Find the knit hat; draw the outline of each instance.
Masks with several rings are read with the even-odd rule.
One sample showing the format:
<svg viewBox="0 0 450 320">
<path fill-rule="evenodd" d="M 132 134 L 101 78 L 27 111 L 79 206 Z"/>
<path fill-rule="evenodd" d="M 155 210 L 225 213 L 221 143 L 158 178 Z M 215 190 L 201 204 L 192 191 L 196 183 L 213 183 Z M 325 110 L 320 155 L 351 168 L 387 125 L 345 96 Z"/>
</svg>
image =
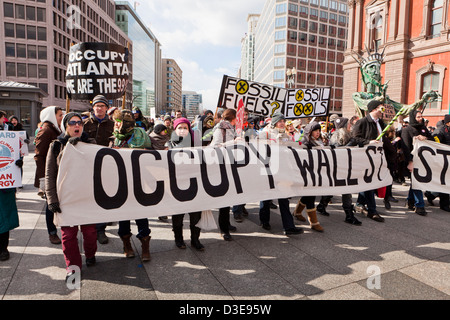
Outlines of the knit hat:
<svg viewBox="0 0 450 320">
<path fill-rule="evenodd" d="M 66 131 L 67 125 L 71 118 L 75 117 L 75 116 L 80 118 L 81 121 L 83 119 L 81 114 L 77 112 L 68 112 L 64 117 L 62 121 L 62 127 L 63 131 Z"/>
<path fill-rule="evenodd" d="M 164 125 L 162 124 L 158 124 L 154 127 L 153 132 L 156 132 L 154 133 L 159 134 L 163 131 L 167 129 L 168 128 Z"/>
<path fill-rule="evenodd" d="M 444 124 L 448 123 L 449 121 L 450 123 L 450 114 L 446 114 L 448 115 L 445 115 L 444 120 Z"/>
<path fill-rule="evenodd" d="M 343 117 L 339 117 L 334 121 L 336 128 L 336 129 L 345 128 L 345 127 L 347 124 L 349 120 L 348 118 Z"/>
<path fill-rule="evenodd" d="M 164 117 L 164 121 L 169 120 L 173 121 L 172 120 L 172 117 L 169 115 L 167 115 Z"/>
<path fill-rule="evenodd" d="M 281 120 L 285 120 L 285 116 L 281 113 L 279 112 L 275 112 L 277 113 L 274 113 L 271 119 L 271 125 L 273 126 L 277 125 L 275 124 Z"/>
<path fill-rule="evenodd" d="M 373 100 L 369 102 L 367 106 L 367 109 L 369 113 L 378 107 L 379 105 L 384 104 L 380 101 L 376 100 Z"/>
<path fill-rule="evenodd" d="M 95 104 L 99 103 L 103 103 L 107 106 L 109 106 L 109 102 L 106 98 L 106 97 L 102 95 L 98 95 L 94 97 L 92 101 L 92 106 L 93 108 Z"/>
<path fill-rule="evenodd" d="M 179 118 L 177 118 L 174 122 L 173 128 L 176 129 L 177 126 L 182 123 L 186 123 L 188 125 L 189 131 L 191 128 L 191 124 L 189 120 L 183 117 Z"/>
</svg>

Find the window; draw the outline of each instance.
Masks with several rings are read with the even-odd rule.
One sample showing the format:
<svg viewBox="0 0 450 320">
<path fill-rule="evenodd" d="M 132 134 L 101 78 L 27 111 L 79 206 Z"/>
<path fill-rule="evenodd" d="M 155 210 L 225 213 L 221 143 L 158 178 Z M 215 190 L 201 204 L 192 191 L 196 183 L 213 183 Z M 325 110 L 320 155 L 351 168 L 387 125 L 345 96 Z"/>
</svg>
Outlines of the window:
<svg viewBox="0 0 450 320">
<path fill-rule="evenodd" d="M 20 58 L 25 58 L 27 57 L 26 46 L 25 44 L 16 44 L 17 57 Z"/>
<path fill-rule="evenodd" d="M 37 8 L 37 21 L 40 22 L 46 22 L 46 9 L 44 8 Z"/>
<path fill-rule="evenodd" d="M 286 13 L 287 6 L 286 3 L 282 3 L 284 4 L 280 4 L 276 5 L 276 14 L 281 14 Z"/>
<path fill-rule="evenodd" d="M 16 75 L 16 64 L 13 62 L 6 62 L 6 76 L 10 76 L 15 77 Z"/>
<path fill-rule="evenodd" d="M 46 28 L 44 27 L 39 27 L 37 28 L 38 36 L 38 40 L 46 41 L 47 39 Z"/>
<path fill-rule="evenodd" d="M 36 26 L 32 26 L 28 25 L 27 28 L 27 39 L 32 40 L 36 40 Z"/>
<path fill-rule="evenodd" d="M 286 38 L 286 30 L 282 30 L 280 31 L 276 31 L 275 34 L 275 40 L 285 40 Z"/>
<path fill-rule="evenodd" d="M 27 6 L 26 9 L 26 16 L 27 20 L 30 20 L 35 21 L 36 19 L 36 9 L 35 7 Z"/>
<path fill-rule="evenodd" d="M 298 5 L 290 3 L 289 4 L 289 13 L 292 13 L 297 14 L 298 12 Z"/>
<path fill-rule="evenodd" d="M 21 25 L 17 24 L 16 27 L 16 38 L 21 38 L 25 39 L 26 37 L 25 29 L 25 25 Z"/>
<path fill-rule="evenodd" d="M 40 65 L 39 64 L 38 69 L 39 78 L 43 79 L 47 79 L 47 66 L 45 65 Z"/>
<path fill-rule="evenodd" d="M 277 80 L 284 80 L 284 71 L 275 71 L 274 74 L 274 78 L 272 79 Z"/>
<path fill-rule="evenodd" d="M 275 25 L 275 27 L 285 27 L 286 25 L 286 17 L 278 17 L 280 18 L 276 18 Z"/>
<path fill-rule="evenodd" d="M 309 11 L 308 7 L 300 6 L 299 8 L 299 12 L 301 16 L 307 17 L 309 12 Z"/>
<path fill-rule="evenodd" d="M 296 29 L 298 25 L 298 20 L 297 18 L 289 17 L 289 27 L 292 28 Z"/>
<path fill-rule="evenodd" d="M 4 6 L 4 15 L 5 17 L 14 18 L 14 11 L 13 4 L 11 3 L 6 3 L 5 1 Z"/>
<path fill-rule="evenodd" d="M 25 19 L 25 7 L 22 5 L 17 5 L 16 3 L 15 8 L 15 18 L 18 19 Z"/>
<path fill-rule="evenodd" d="M 310 17 L 314 19 L 317 19 L 319 14 L 319 11 L 316 9 L 310 9 Z"/>
<path fill-rule="evenodd" d="M 15 57 L 15 44 L 13 43 L 5 43 L 5 52 L 7 57 Z"/>
<path fill-rule="evenodd" d="M 37 78 L 37 65 L 35 64 L 28 64 L 28 77 L 31 78 Z"/>
<path fill-rule="evenodd" d="M 41 60 L 46 60 L 47 58 L 47 47 L 43 46 L 39 46 L 38 49 L 38 59 Z"/>
<path fill-rule="evenodd" d="M 37 57 L 37 49 L 35 45 L 28 45 L 27 48 L 27 53 L 28 59 L 36 59 Z"/>
<path fill-rule="evenodd" d="M 274 66 L 277 67 L 284 67 L 285 64 L 284 63 L 285 59 L 283 58 L 275 58 L 274 61 Z"/>
<path fill-rule="evenodd" d="M 423 81 L 422 82 L 422 95 L 429 91 L 430 90 L 435 90 L 439 92 L 440 87 L 439 89 L 440 74 L 437 72 L 431 72 L 424 74 L 422 77 Z M 432 103 L 427 105 L 427 108 L 433 109 L 437 109 L 438 107 L 438 102 L 434 102 Z"/>
<path fill-rule="evenodd" d="M 17 77 L 26 77 L 27 75 L 27 67 L 25 63 L 17 63 Z"/>
<path fill-rule="evenodd" d="M 281 53 L 285 53 L 285 44 L 277 44 L 279 45 L 275 45 L 274 53 L 276 54 Z"/>
<path fill-rule="evenodd" d="M 289 40 L 295 41 L 296 43 L 297 39 L 297 32 L 295 31 L 289 31 Z"/>
<path fill-rule="evenodd" d="M 443 5 L 443 0 L 434 0 L 433 2 L 432 0 L 430 26 L 429 37 L 432 38 L 439 37 L 442 27 Z"/>
</svg>

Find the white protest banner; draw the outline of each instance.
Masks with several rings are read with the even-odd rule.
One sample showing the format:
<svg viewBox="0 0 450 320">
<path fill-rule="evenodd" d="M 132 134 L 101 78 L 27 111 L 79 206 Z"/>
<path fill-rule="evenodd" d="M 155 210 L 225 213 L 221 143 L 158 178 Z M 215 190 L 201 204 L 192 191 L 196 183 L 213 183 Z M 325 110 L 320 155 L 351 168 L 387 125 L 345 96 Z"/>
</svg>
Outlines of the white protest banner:
<svg viewBox="0 0 450 320">
<path fill-rule="evenodd" d="M 229 206 L 235 204 L 255 202 L 263 200 L 301 196 L 337 195 L 375 189 L 391 184 L 392 178 L 387 167 L 382 147 L 373 144 L 362 148 L 357 147 L 308 149 L 254 142 L 248 143 L 231 144 L 220 148 L 204 147 L 167 150 L 116 149 L 81 143 L 66 146 L 59 170 L 57 181 L 57 190 L 62 212 L 56 216 L 58 225 L 65 226 L 138 219 L 192 212 Z"/>
<path fill-rule="evenodd" d="M 66 73 L 66 85 L 69 98 L 76 100 L 91 100 L 97 95 L 102 94 L 108 99 L 113 99 L 122 97 L 128 83 L 130 72 L 128 62 L 128 48 L 111 43 L 83 42 L 72 46 L 69 53 L 69 60 Z"/>
<path fill-rule="evenodd" d="M 449 168 L 450 152 L 450 146 L 430 141 L 423 141 L 415 140 L 413 152 L 412 151 L 414 168 L 411 176 L 413 189 L 433 192 L 450 193 L 450 172 Z"/>
<path fill-rule="evenodd" d="M 17 132 L 11 131 L 0 131 L 0 189 L 22 187 L 21 171 L 19 167 L 14 162 L 20 158 L 19 136 Z"/>
<path fill-rule="evenodd" d="M 329 112 L 329 103 L 331 92 L 331 87 L 322 87 L 324 88 L 302 89 L 289 89 L 286 100 L 284 113 L 286 118 L 297 118 L 312 117 L 327 116 Z"/>
<path fill-rule="evenodd" d="M 274 112 L 278 111 L 282 112 L 287 94 L 287 89 L 245 80 L 224 75 L 218 104 L 219 108 L 238 109 L 241 98 L 246 108 L 248 108 L 249 112 L 258 115 L 272 117 Z"/>
</svg>

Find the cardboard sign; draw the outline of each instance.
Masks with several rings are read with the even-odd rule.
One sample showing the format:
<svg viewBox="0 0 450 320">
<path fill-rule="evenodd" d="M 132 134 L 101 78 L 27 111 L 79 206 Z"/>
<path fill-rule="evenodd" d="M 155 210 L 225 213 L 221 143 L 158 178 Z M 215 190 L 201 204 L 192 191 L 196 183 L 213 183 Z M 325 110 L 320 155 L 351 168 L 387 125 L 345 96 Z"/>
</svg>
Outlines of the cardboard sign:
<svg viewBox="0 0 450 320">
<path fill-rule="evenodd" d="M 21 171 L 19 167 L 14 162 L 20 158 L 19 136 L 16 132 L 10 131 L 0 131 L 0 189 L 14 188 L 22 186 Z"/>
<path fill-rule="evenodd" d="M 300 118 L 324 116 L 328 115 L 329 111 L 329 103 L 331 92 L 331 87 L 307 89 L 287 89 L 231 77 L 225 75 L 223 79 L 221 91 L 218 104 L 219 108 L 231 108 L 238 109 L 241 99 L 250 113 L 266 117 L 272 117 L 276 111 L 281 112 L 288 118 Z"/>
<path fill-rule="evenodd" d="M 66 73 L 66 85 L 69 98 L 76 100 L 91 100 L 97 95 L 103 95 L 108 99 L 114 99 L 119 98 L 123 95 L 128 83 L 130 73 L 128 61 L 128 49 L 120 45 L 109 43 L 102 43 L 87 42 L 74 45 L 70 48 L 69 57 L 69 61 Z"/>
</svg>

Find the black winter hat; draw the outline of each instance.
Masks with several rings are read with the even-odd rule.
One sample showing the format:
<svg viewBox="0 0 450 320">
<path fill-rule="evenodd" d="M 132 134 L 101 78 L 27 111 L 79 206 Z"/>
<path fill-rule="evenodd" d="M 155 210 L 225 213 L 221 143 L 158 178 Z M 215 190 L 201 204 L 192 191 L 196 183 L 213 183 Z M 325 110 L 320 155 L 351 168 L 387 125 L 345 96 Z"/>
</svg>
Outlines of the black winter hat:
<svg viewBox="0 0 450 320">
<path fill-rule="evenodd" d="M 158 124 L 154 127 L 153 132 L 156 132 L 154 133 L 159 134 L 163 131 L 167 129 L 168 128 L 164 125 L 162 124 Z"/>
<path fill-rule="evenodd" d="M 109 102 L 106 98 L 106 97 L 102 95 L 98 95 L 94 97 L 92 101 L 92 106 L 93 108 L 96 103 L 104 103 L 107 107 L 109 106 Z"/>
<path fill-rule="evenodd" d="M 344 117 L 339 117 L 335 120 L 334 124 L 335 122 L 336 129 L 344 128 L 347 124 L 349 119 Z"/>
<path fill-rule="evenodd" d="M 378 107 L 378 106 L 384 104 L 380 101 L 376 100 L 373 100 L 369 102 L 367 106 L 367 109 L 369 113 Z"/>
<path fill-rule="evenodd" d="M 448 123 L 449 121 L 450 123 L 450 114 L 446 114 L 448 115 L 445 115 L 444 120 L 444 124 Z"/>
</svg>

